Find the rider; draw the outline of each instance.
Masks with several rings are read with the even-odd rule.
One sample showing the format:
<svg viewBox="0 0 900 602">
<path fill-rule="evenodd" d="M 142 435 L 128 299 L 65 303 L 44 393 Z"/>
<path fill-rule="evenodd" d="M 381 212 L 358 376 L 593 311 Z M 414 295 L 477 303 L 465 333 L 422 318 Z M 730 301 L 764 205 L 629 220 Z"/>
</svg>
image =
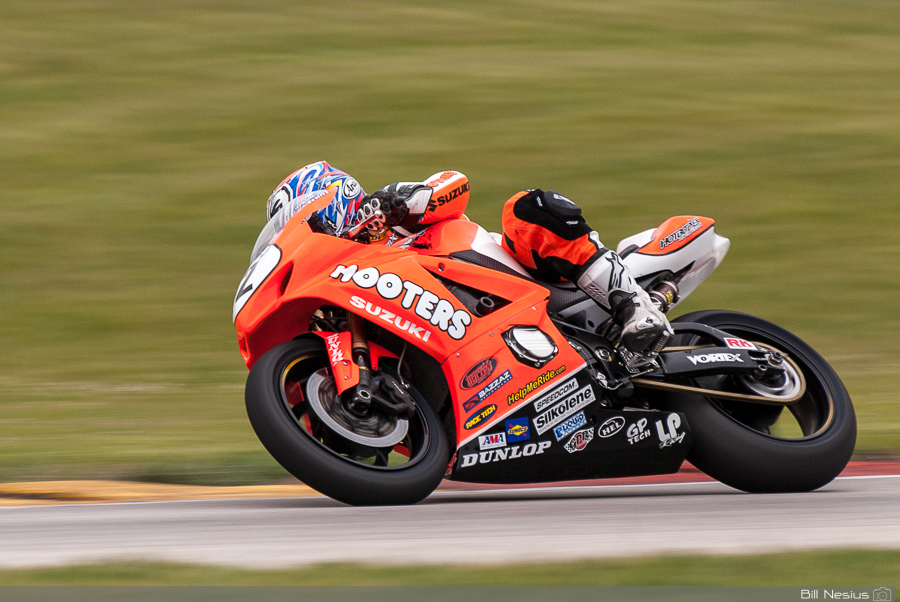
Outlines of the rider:
<svg viewBox="0 0 900 602">
<path fill-rule="evenodd" d="M 502 245 L 538 280 L 555 282 L 562 278 L 573 282 L 599 304 L 610 311 L 622 330 L 621 343 L 629 351 L 653 358 L 673 333 L 667 319 L 633 278 L 617 254 L 603 246 L 597 233 L 586 224 L 580 207 L 556 191 L 534 189 L 519 192 L 506 201 L 502 214 Z M 273 192 L 267 203 L 267 219 L 279 216 L 285 221 L 305 204 L 314 200 L 319 192 L 335 188 L 337 192 L 330 206 L 315 212 L 310 220 L 314 229 L 334 235 L 344 234 L 355 223 L 368 219 L 368 241 L 392 244 L 441 221 L 461 217 L 468 201 L 469 183 L 465 175 L 455 171 L 440 172 L 421 182 L 397 182 L 368 195 L 350 175 L 321 161 L 306 166 L 289 175 Z"/>
</svg>

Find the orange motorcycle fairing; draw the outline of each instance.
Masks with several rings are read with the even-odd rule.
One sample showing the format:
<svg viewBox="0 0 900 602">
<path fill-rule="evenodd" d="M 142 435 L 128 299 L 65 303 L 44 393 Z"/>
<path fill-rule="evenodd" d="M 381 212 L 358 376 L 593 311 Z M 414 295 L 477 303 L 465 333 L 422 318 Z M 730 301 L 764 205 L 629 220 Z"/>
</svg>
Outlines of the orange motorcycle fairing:
<svg viewBox="0 0 900 602">
<path fill-rule="evenodd" d="M 324 339 L 337 390 L 339 394 L 359 384 L 359 366 L 353 361 L 352 352 L 352 337 L 349 331 L 335 333 L 325 332 L 313 332 Z M 379 360 L 384 357 L 397 358 L 395 354 L 374 343 L 368 342 L 369 358 L 372 368 L 377 370 L 379 366 Z"/>
</svg>

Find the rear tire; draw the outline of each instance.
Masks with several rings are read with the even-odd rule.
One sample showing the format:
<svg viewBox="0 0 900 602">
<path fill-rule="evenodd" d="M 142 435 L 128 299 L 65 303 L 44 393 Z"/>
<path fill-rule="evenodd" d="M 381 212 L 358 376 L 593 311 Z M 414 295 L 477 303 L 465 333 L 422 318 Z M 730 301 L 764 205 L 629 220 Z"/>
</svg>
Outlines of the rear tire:
<svg viewBox="0 0 900 602">
<path fill-rule="evenodd" d="M 747 340 L 768 344 L 787 354 L 801 370 L 806 380 L 807 390 L 803 397 L 783 411 L 791 413 L 802 433 L 799 437 L 789 438 L 770 434 L 769 427 L 777 419 L 780 408 L 750 403 L 730 402 L 688 394 L 666 394 L 666 408 L 686 415 L 695 442 L 687 459 L 703 472 L 728 485 L 747 492 L 768 493 L 810 491 L 826 485 L 844 469 L 851 457 L 856 441 L 856 420 L 850 397 L 837 374 L 821 356 L 798 337 L 774 324 L 750 315 L 724 310 L 712 310 L 691 313 L 677 318 L 674 322 L 695 322 L 708 325 Z M 699 342 L 697 335 L 682 335 L 676 344 L 695 344 Z"/>
<path fill-rule="evenodd" d="M 331 374 L 325 348 L 322 340 L 297 340 L 274 347 L 261 357 L 252 368 L 246 384 L 245 399 L 248 416 L 256 434 L 269 452 L 287 471 L 312 488 L 339 501 L 354 505 L 392 505 L 417 503 L 432 493 L 444 476 L 450 454 L 446 434 L 428 403 L 412 389 L 408 390 L 416 403 L 416 414 L 409 419 L 409 430 L 398 447 L 408 453 L 407 461 L 399 465 L 376 461 L 369 466 L 359 460 L 371 451 L 376 458 L 386 459 L 397 447 L 379 452 L 343 438 L 316 416 L 314 407 L 308 403 L 308 394 L 298 392 L 308 384 L 312 375 L 324 368 Z"/>
</svg>

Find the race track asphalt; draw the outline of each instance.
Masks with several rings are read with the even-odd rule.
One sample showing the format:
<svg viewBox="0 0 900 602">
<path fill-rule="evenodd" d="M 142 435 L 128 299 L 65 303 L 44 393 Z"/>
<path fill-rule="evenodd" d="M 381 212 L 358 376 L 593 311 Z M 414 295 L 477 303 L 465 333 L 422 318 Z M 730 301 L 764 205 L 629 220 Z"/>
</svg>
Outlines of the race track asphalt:
<svg viewBox="0 0 900 602">
<path fill-rule="evenodd" d="M 328 562 L 478 564 L 680 553 L 740 554 L 790 550 L 858 547 L 885 549 L 900 549 L 900 475 L 841 477 L 816 493 L 755 495 L 741 493 L 715 482 L 640 484 L 518 489 L 439 491 L 420 504 L 409 507 L 352 508 L 322 497 L 46 505 L 0 508 L 0 567 L 13 568 L 130 560 L 171 561 L 262 568 L 288 567 Z"/>
</svg>

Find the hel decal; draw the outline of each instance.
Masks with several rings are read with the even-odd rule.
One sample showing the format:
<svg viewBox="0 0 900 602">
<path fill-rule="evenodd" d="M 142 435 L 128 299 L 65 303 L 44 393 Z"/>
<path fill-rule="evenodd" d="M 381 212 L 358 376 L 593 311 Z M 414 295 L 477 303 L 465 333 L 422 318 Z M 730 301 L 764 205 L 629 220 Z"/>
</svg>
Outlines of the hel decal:
<svg viewBox="0 0 900 602">
<path fill-rule="evenodd" d="M 520 419 L 505 420 L 505 427 L 508 442 L 513 442 L 522 441 L 530 439 L 529 426 L 529 422 L 528 418 L 518 418 Z"/>
<path fill-rule="evenodd" d="M 601 438 L 609 438 L 616 434 L 624 428 L 626 420 L 621 416 L 617 416 L 609 419 L 599 426 L 596 434 Z"/>
<path fill-rule="evenodd" d="M 722 353 L 715 353 L 717 354 L 694 355 L 685 356 L 695 367 L 699 364 L 720 363 L 743 363 L 741 356 L 736 354 Z"/>
<path fill-rule="evenodd" d="M 664 249 L 669 246 L 677 242 L 679 242 L 687 238 L 692 234 L 703 227 L 701 222 L 698 218 L 694 217 L 689 219 L 687 223 L 675 231 L 660 240 L 659 246 L 660 250 Z"/>
<path fill-rule="evenodd" d="M 460 385 L 464 389 L 471 389 L 485 381 L 493 372 L 497 365 L 497 360 L 494 358 L 489 358 L 481 361 L 468 370 L 462 379 Z"/>
<path fill-rule="evenodd" d="M 584 407 L 596 400 L 592 387 L 584 387 L 573 395 L 561 401 L 550 409 L 534 418 L 535 429 L 539 435 L 543 433 Z"/>
<path fill-rule="evenodd" d="M 564 446 L 567 452 L 572 453 L 583 450 L 592 440 L 594 436 L 593 428 L 589 428 L 576 432 L 570 440 Z"/>
<path fill-rule="evenodd" d="M 497 410 L 496 405 L 492 404 L 472 416 L 465 422 L 464 427 L 465 429 L 470 430 L 476 427 L 490 417 Z"/>
<path fill-rule="evenodd" d="M 551 446 L 551 441 L 542 441 L 537 443 L 530 443 L 523 446 L 518 445 L 500 449 L 485 451 L 475 454 L 469 454 L 463 455 L 462 460 L 459 465 L 461 469 L 478 464 L 484 464 L 511 459 L 515 459 L 542 454 Z"/>
<path fill-rule="evenodd" d="M 724 340 L 726 344 L 729 348 L 736 349 L 748 349 L 753 350 L 757 349 L 756 345 L 750 342 L 743 339 L 737 338 L 725 338 Z"/>
<path fill-rule="evenodd" d="M 574 391 L 578 386 L 576 379 L 572 378 L 560 386 L 554 389 L 547 394 L 535 401 L 534 406 L 535 411 L 539 412 L 551 405 L 562 397 Z"/>
<path fill-rule="evenodd" d="M 389 300 L 400 299 L 401 306 L 406 309 L 414 309 L 415 314 L 448 334 L 452 339 L 461 340 L 466 334 L 466 327 L 472 323 L 471 315 L 464 310 L 455 309 L 451 301 L 441 298 L 437 295 L 410 281 L 402 280 L 397 274 L 391 273 L 382 274 L 374 267 L 360 269 L 356 264 L 348 266 L 338 265 L 329 276 L 344 283 L 351 281 L 361 289 L 374 289 L 383 298 Z"/>
<path fill-rule="evenodd" d="M 479 437 L 479 448 L 482 450 L 486 450 L 507 446 L 506 433 L 496 433 L 494 434 L 483 435 Z"/>
<path fill-rule="evenodd" d="M 411 321 L 406 319 L 361 298 L 357 296 L 353 296 L 350 301 L 351 305 L 359 309 L 363 309 L 371 315 L 394 326 L 402 331 L 408 332 L 420 339 L 427 342 L 431 336 L 432 332 Z"/>
<path fill-rule="evenodd" d="M 566 366 L 564 365 L 553 370 L 549 370 L 538 377 L 521 388 L 515 393 L 508 395 L 508 404 L 511 405 L 523 399 L 528 395 L 562 373 L 566 370 Z"/>
<path fill-rule="evenodd" d="M 587 422 L 584 412 L 582 411 L 563 422 L 554 428 L 553 431 L 557 441 L 559 441 L 573 432 L 580 427 L 585 425 Z"/>
<path fill-rule="evenodd" d="M 656 422 L 656 428 L 660 443 L 660 449 L 682 442 L 686 433 L 683 432 L 679 433 L 677 428 L 681 426 L 681 419 L 678 414 L 672 413 L 666 419 L 667 432 L 661 420 Z"/>
<path fill-rule="evenodd" d="M 645 418 L 640 418 L 637 422 L 630 425 L 627 430 L 626 434 L 629 444 L 634 444 L 648 437 L 650 437 L 651 433 L 649 429 L 647 429 L 648 420 Z"/>
</svg>

